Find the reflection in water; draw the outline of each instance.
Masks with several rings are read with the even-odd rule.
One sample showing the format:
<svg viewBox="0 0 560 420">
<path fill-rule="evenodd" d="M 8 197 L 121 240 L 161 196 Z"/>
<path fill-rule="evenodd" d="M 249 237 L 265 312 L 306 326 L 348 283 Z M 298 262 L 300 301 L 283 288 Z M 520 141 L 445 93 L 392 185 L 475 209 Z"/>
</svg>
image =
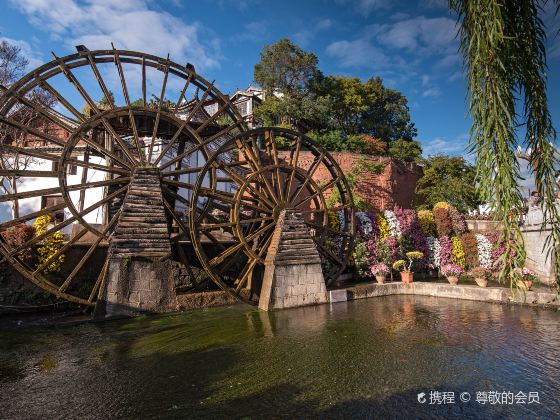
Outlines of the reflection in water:
<svg viewBox="0 0 560 420">
<path fill-rule="evenodd" d="M 454 415 L 477 417 L 555 417 L 560 411 L 560 340 L 558 332 L 559 312 L 532 308 L 416 296 L 392 296 L 380 298 L 265 313 L 245 306 L 204 310 L 175 315 L 68 327 L 27 329 L 0 332 L 0 408 L 3 418 L 75 417 L 84 418 L 129 417 L 165 418 L 182 417 L 337 417 L 447 417 Z M 464 390 L 474 395 L 478 391 L 539 392 L 541 405 L 480 405 L 473 400 L 462 404 L 457 397 Z M 420 405 L 417 401 L 416 394 L 433 390 L 457 392 L 456 404 L 443 406 Z"/>
</svg>

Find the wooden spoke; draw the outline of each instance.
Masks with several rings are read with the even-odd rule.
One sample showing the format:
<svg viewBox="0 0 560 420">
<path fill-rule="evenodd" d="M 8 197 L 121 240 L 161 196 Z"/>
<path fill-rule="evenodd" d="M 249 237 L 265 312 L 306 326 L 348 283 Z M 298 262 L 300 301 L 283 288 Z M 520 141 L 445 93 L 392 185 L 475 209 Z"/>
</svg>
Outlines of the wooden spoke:
<svg viewBox="0 0 560 420">
<path fill-rule="evenodd" d="M 90 106 L 97 115 L 100 112 L 96 104 L 89 95 L 71 71 L 65 64 L 64 61 L 59 60 L 57 56 L 52 51 L 51 55 L 52 54 L 55 60 L 58 60 L 59 67 L 69 82 L 75 87 L 78 92 L 86 102 L 88 106 Z"/>
<path fill-rule="evenodd" d="M 184 223 L 180 219 L 175 212 L 173 208 L 164 197 L 163 201 L 166 208 L 168 212 L 183 232 L 188 235 L 189 230 Z"/>
<path fill-rule="evenodd" d="M 268 197 L 274 204 L 271 206 L 273 207 L 278 204 L 278 200 L 271 186 L 263 172 L 260 158 L 257 158 L 259 151 L 255 153 L 249 148 L 245 147 L 244 143 L 240 149 L 244 155 L 246 160 L 248 160 L 254 172 L 257 173 L 259 178 L 264 182 L 265 188 L 269 193 Z"/>
<path fill-rule="evenodd" d="M 187 122 L 183 122 L 177 129 L 173 136 L 168 143 L 162 150 L 154 162 L 154 165 L 158 165 L 161 160 L 176 142 L 179 136 L 184 129 L 187 125 Z"/>
<path fill-rule="evenodd" d="M 222 113 L 222 112 L 230 106 L 230 104 L 226 102 L 226 103 L 222 104 L 218 109 L 211 117 L 206 120 L 196 129 L 196 133 L 199 134 L 205 128 L 212 123 L 218 119 L 218 118 Z"/>
<path fill-rule="evenodd" d="M 108 225 L 107 225 L 103 231 L 102 236 L 99 236 L 93 244 L 89 248 L 70 274 L 59 288 L 59 292 L 64 292 L 69 286 L 75 277 L 97 248 L 107 233 L 115 223 L 117 221 L 121 211 L 120 209 L 112 218 Z"/>
<path fill-rule="evenodd" d="M 142 96 L 143 106 L 145 107 L 147 106 L 146 87 L 146 66 L 145 59 L 146 58 L 142 57 L 142 73 L 141 71 L 142 77 Z"/>
<path fill-rule="evenodd" d="M 126 83 L 126 81 L 119 54 L 113 45 L 114 60 L 117 69 L 123 93 L 128 111 L 129 120 L 132 128 L 134 140 L 138 154 L 138 157 L 141 163 L 144 163 L 145 161 L 140 145 L 140 142 L 135 120 L 132 111 L 131 104 Z"/>
<path fill-rule="evenodd" d="M 80 230 L 81 231 L 77 234 L 61 248 L 54 254 L 52 255 L 45 261 L 37 267 L 33 273 L 35 275 L 41 272 L 60 256 L 62 255 L 75 243 L 89 231 L 85 227 Z"/>
<path fill-rule="evenodd" d="M 220 163 L 219 168 L 228 173 L 240 186 L 245 185 L 248 190 L 251 190 L 247 192 L 256 198 L 262 200 L 263 203 L 271 208 L 274 208 L 276 203 L 274 203 L 268 199 L 266 195 L 262 194 L 258 189 L 254 187 L 244 179 L 241 177 L 228 167 Z"/>
<path fill-rule="evenodd" d="M 109 264 L 109 258 L 106 258 L 105 262 L 99 275 L 98 276 L 93 288 L 89 296 L 88 301 L 90 303 L 92 303 L 95 297 L 99 290 L 103 290 L 102 289 L 101 287 L 104 283 Z"/>
<path fill-rule="evenodd" d="M 161 115 L 161 111 L 163 103 L 165 97 L 165 93 L 169 72 L 169 55 L 168 55 L 166 64 L 164 72 L 164 76 L 162 84 L 162 88 L 159 101 L 158 106 L 152 137 L 149 149 L 148 158 L 148 162 L 151 162 L 152 158 L 153 149 L 157 134 Z"/>
<path fill-rule="evenodd" d="M 16 146 L 2 145 L 2 148 L 6 151 L 14 153 L 19 153 L 28 156 L 57 162 L 60 160 L 60 156 L 41 152 L 37 152 L 36 149 L 32 149 L 17 147 Z M 105 165 L 90 163 L 92 162 L 84 162 L 77 159 L 67 159 L 64 161 L 68 164 L 71 164 L 83 167 L 88 167 L 94 169 L 100 170 L 106 172 L 126 175 L 129 174 L 129 171 L 120 168 L 104 166 Z"/>
<path fill-rule="evenodd" d="M 67 207 L 66 203 L 59 203 L 59 204 L 44 208 L 38 211 L 31 213 L 25 215 L 11 220 L 4 223 L 0 226 L 0 230 L 4 230 L 8 228 L 44 215 L 47 214 L 52 213 L 56 211 L 65 209 Z"/>
<path fill-rule="evenodd" d="M 173 180 L 163 178 L 161 181 L 163 183 L 170 185 L 176 186 L 181 188 L 185 188 L 191 190 L 194 188 L 194 185 L 189 183 Z"/>
<path fill-rule="evenodd" d="M 13 200 L 29 198 L 45 195 L 50 195 L 59 193 L 62 191 L 61 187 L 54 187 L 45 189 L 28 191 L 2 195 L 0 197 L 0 202 L 12 201 Z"/>
<path fill-rule="evenodd" d="M 12 170 L 0 170 L 0 176 L 5 177 L 11 176 L 22 177 L 33 177 L 33 178 L 37 177 L 58 178 L 58 172 L 50 171 L 29 170 L 19 169 L 14 169 Z"/>
<path fill-rule="evenodd" d="M 304 189 L 310 181 L 311 181 L 314 174 L 319 167 L 322 161 L 325 154 L 322 152 L 317 158 L 317 159 L 312 165 L 309 169 L 307 173 L 306 178 L 304 182 L 299 188 L 296 192 L 295 195 L 292 196 L 290 201 L 295 201 L 295 200 Z"/>
<path fill-rule="evenodd" d="M 287 185 L 285 189 L 285 200 L 288 200 L 289 196 L 290 196 L 294 177 L 298 168 L 297 163 L 299 159 L 300 150 L 302 141 L 301 142 L 301 135 L 296 143 L 295 151 L 292 152 L 290 158 L 290 166 L 293 168 L 290 174 L 289 179 Z"/>
<path fill-rule="evenodd" d="M 315 243 L 320 249 L 320 251 L 332 260 L 336 261 L 339 265 L 344 265 L 344 261 L 339 257 L 333 253 L 328 249 L 318 240 L 316 240 Z"/>
<path fill-rule="evenodd" d="M 186 174 L 197 173 L 201 171 L 202 167 L 186 167 L 188 168 L 184 168 L 176 170 L 165 171 L 161 171 L 161 176 L 165 177 L 168 176 L 173 176 Z"/>
<path fill-rule="evenodd" d="M 85 189 L 80 191 L 79 204 L 78 212 L 84 211 L 83 210 L 85 202 L 85 195 L 86 191 Z M 88 168 L 86 165 L 82 171 L 81 179 L 81 183 L 83 184 L 87 182 L 87 178 Z M 86 148 L 86 150 L 84 154 L 84 162 L 89 162 L 89 148 Z"/>
<path fill-rule="evenodd" d="M 313 198 L 318 196 L 333 186 L 337 183 L 340 182 L 341 178 L 342 177 L 338 176 L 330 181 L 326 184 L 322 186 L 319 186 L 318 190 L 313 194 L 300 201 L 296 204 L 293 206 L 297 207 Z"/>
<path fill-rule="evenodd" d="M 231 227 L 235 225 L 235 222 L 223 222 L 225 223 L 205 224 L 201 224 L 199 229 L 206 230 L 217 229 L 225 227 Z M 262 217 L 258 218 L 242 219 L 238 223 L 244 225 L 242 224 L 258 223 L 258 222 L 274 220 L 274 217 Z"/>
<path fill-rule="evenodd" d="M 198 193 L 202 196 L 214 198 L 221 201 L 232 204 L 235 204 L 237 201 L 234 194 L 228 193 L 224 191 L 218 191 L 208 188 L 201 188 Z M 243 206 L 251 208 L 262 212 L 271 214 L 274 210 L 248 203 L 243 203 Z M 247 199 L 247 197 L 244 198 Z"/>
<path fill-rule="evenodd" d="M 175 106 L 173 113 L 177 114 L 179 108 L 183 99 L 184 99 L 185 95 L 186 92 L 193 77 L 193 73 L 189 73 L 189 74 L 184 85 L 182 89 L 178 100 Z"/>
<path fill-rule="evenodd" d="M 40 86 L 51 94 L 59 102 L 69 111 L 73 114 L 76 119 L 81 123 L 85 122 L 85 119 L 83 115 L 53 87 L 46 81 L 37 76 L 37 79 Z"/>
<path fill-rule="evenodd" d="M 114 102 L 108 89 L 107 88 L 105 83 L 91 54 L 87 54 L 87 58 L 91 68 L 98 83 L 100 87 L 103 92 L 105 98 L 111 109 L 115 108 Z"/>
<path fill-rule="evenodd" d="M 25 249 L 26 249 L 49 236 L 50 235 L 60 230 L 69 225 L 79 219 L 75 215 L 62 222 L 57 224 L 52 228 L 48 230 L 44 233 L 33 238 L 10 252 L 11 256 L 18 254 Z M 129 187 L 126 186 L 105 197 L 105 198 L 101 200 L 89 207 L 84 210 L 79 216 L 82 217 L 87 214 L 99 207 L 105 203 L 111 200 L 119 194 L 125 191 Z"/>
<path fill-rule="evenodd" d="M 214 82 L 212 82 L 209 86 L 204 92 L 202 98 L 197 101 L 197 102 L 186 118 L 186 122 L 190 122 L 195 115 L 203 104 L 211 90 L 214 88 Z"/>
</svg>

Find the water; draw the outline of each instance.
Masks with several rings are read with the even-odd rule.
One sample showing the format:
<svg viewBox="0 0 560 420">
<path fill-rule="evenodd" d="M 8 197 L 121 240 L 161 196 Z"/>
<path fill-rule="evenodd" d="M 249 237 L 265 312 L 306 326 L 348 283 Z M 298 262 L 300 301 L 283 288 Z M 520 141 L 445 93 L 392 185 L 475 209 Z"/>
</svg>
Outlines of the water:
<svg viewBox="0 0 560 420">
<path fill-rule="evenodd" d="M 378 418 L 447 418 L 451 415 L 461 415 L 466 418 L 557 418 L 560 413 L 560 358 L 559 311 L 418 296 L 391 296 L 381 298 L 266 313 L 243 306 L 210 309 L 170 316 L 60 327 L 27 328 L 0 331 L 0 418 L 231 418 L 373 417 Z M 475 401 L 476 391 L 539 392 L 540 404 L 482 405 Z M 438 405 L 418 404 L 417 393 L 431 391 L 455 392 L 455 404 Z M 470 392 L 472 400 L 463 404 L 459 399 L 460 392 Z"/>
</svg>

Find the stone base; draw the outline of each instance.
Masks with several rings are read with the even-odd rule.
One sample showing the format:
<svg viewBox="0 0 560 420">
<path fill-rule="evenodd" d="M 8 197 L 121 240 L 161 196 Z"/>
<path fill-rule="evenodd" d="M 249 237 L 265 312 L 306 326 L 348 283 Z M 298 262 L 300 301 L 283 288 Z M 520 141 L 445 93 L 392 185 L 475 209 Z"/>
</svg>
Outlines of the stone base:
<svg viewBox="0 0 560 420">
<path fill-rule="evenodd" d="M 535 272 L 539 277 L 542 284 L 553 286 L 556 281 L 555 275 L 554 262 L 551 257 L 547 257 L 547 250 L 543 250 L 543 246 L 550 233 L 550 230 L 541 231 L 539 226 L 529 226 L 522 229 L 522 233 L 525 244 L 526 256 L 525 266 Z"/>
<path fill-rule="evenodd" d="M 295 307 L 325 303 L 329 302 L 322 271 L 320 264 L 311 264 L 309 265 L 294 265 L 266 267 L 263 283 L 259 300 L 259 309 L 265 310 Z"/>
<path fill-rule="evenodd" d="M 95 306 L 94 319 L 102 319 L 133 316 L 145 313 L 157 313 L 173 311 L 177 309 L 177 304 L 174 279 L 176 274 L 174 266 L 171 260 L 155 261 L 142 257 L 126 257 L 122 258 L 114 257 L 110 259 L 105 281 L 105 287 Z"/>
</svg>

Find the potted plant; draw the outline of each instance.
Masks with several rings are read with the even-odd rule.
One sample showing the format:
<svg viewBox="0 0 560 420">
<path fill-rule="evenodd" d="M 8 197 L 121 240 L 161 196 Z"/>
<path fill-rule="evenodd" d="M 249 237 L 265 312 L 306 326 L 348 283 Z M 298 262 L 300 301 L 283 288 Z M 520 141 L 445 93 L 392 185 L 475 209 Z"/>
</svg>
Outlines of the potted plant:
<svg viewBox="0 0 560 420">
<path fill-rule="evenodd" d="M 538 275 L 531 270 L 525 267 L 523 268 L 514 268 L 513 273 L 516 279 L 516 283 L 519 288 L 527 291 L 531 289 L 534 283 L 539 281 Z"/>
<path fill-rule="evenodd" d="M 441 269 L 442 273 L 447 279 L 449 283 L 453 285 L 457 285 L 459 280 L 459 276 L 464 275 L 464 271 L 459 265 L 455 264 L 445 264 Z"/>
<path fill-rule="evenodd" d="M 487 287 L 488 281 L 492 274 L 490 270 L 483 267 L 475 267 L 474 269 L 470 270 L 469 275 L 471 275 L 475 280 L 478 286 L 483 287 Z"/>
<path fill-rule="evenodd" d="M 370 272 L 375 276 L 377 282 L 381 284 L 384 284 L 387 276 L 390 272 L 390 269 L 388 265 L 382 262 L 379 262 L 371 266 Z"/>
<path fill-rule="evenodd" d="M 406 260 L 397 260 L 393 265 L 393 269 L 394 269 L 400 272 L 402 283 L 413 283 L 413 277 L 414 273 L 412 271 L 412 266 L 415 261 L 423 258 L 423 253 L 416 251 L 412 251 L 405 254 L 408 260 L 408 264 Z"/>
</svg>

